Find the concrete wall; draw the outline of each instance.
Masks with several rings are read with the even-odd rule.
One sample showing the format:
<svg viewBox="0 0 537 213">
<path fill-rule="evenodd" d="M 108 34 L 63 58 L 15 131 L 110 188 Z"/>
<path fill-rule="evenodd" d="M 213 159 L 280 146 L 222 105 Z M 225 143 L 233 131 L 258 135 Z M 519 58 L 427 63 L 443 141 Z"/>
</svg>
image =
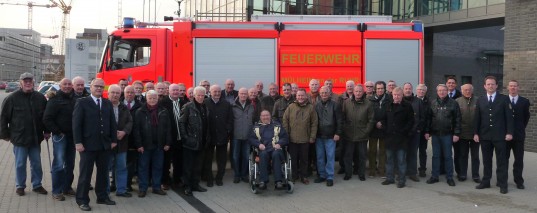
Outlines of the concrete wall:
<svg viewBox="0 0 537 213">
<path fill-rule="evenodd" d="M 537 152 L 537 121 L 535 118 L 537 110 L 535 103 L 537 99 L 537 22 L 534 21 L 537 20 L 537 1 L 533 0 L 510 0 L 505 3 L 506 7 L 505 26 L 505 42 L 504 75 L 504 82 L 514 79 L 518 80 L 520 85 L 520 95 L 529 98 L 532 105 L 530 109 L 532 117 L 526 130 L 527 134 L 525 145 L 527 151 Z"/>
</svg>

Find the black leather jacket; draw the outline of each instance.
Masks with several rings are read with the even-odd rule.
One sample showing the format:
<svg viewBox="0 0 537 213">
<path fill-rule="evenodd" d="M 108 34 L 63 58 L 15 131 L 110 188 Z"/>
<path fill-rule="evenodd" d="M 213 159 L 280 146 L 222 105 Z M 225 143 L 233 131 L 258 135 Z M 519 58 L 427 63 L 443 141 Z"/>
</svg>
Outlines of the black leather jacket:
<svg viewBox="0 0 537 213">
<path fill-rule="evenodd" d="M 460 109 L 458 103 L 454 100 L 447 97 L 443 99 L 438 98 L 430 102 L 430 109 L 428 113 L 426 125 L 424 131 L 432 135 L 455 135 L 459 136 L 461 132 L 461 116 Z"/>
<path fill-rule="evenodd" d="M 186 104 L 183 109 L 180 119 L 180 133 L 182 138 L 183 148 L 194 150 L 201 150 L 207 145 L 210 138 L 207 130 L 208 122 L 207 120 L 209 113 L 207 109 L 203 104 L 199 104 L 201 111 L 196 107 L 197 103 L 194 101 Z"/>
<path fill-rule="evenodd" d="M 151 116 L 146 104 L 145 103 L 142 107 L 137 110 L 135 118 L 133 136 L 134 134 L 134 142 L 136 148 L 144 147 L 144 149 L 151 149 L 162 148 L 166 145 L 171 145 L 172 141 L 171 136 L 170 125 L 171 127 L 168 112 L 164 107 L 160 106 L 158 108 L 158 121 L 157 132 L 158 134 L 157 139 L 157 143 L 154 143 L 153 139 L 151 121 Z"/>
</svg>

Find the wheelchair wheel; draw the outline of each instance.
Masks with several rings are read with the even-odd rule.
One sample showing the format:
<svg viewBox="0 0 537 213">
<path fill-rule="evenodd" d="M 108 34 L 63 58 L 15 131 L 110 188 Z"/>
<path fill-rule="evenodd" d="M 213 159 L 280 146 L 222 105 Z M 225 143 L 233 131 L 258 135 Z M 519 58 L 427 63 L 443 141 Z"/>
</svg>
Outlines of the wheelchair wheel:
<svg viewBox="0 0 537 213">
<path fill-rule="evenodd" d="M 290 194 L 292 194 L 294 190 L 294 186 L 293 182 L 289 181 L 287 184 L 287 190 L 286 192 Z"/>
<path fill-rule="evenodd" d="M 259 189 L 257 187 L 257 179 L 256 174 L 257 172 L 255 160 L 255 156 L 253 152 L 250 153 L 249 162 L 249 174 L 250 178 L 249 183 L 251 192 L 255 194 L 257 194 L 259 193 Z"/>
</svg>

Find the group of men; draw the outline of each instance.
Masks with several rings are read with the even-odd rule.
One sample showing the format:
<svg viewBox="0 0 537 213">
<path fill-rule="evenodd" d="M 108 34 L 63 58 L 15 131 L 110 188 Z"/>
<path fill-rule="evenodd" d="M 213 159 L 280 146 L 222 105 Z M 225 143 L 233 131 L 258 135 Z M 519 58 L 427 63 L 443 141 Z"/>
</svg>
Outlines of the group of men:
<svg viewBox="0 0 537 213">
<path fill-rule="evenodd" d="M 332 91 L 333 81 L 327 80 L 322 88 L 318 79 L 311 79 L 308 92 L 294 84 L 282 84 L 280 96 L 278 85 L 270 83 L 268 95 L 263 93 L 263 83 L 259 80 L 253 88 L 236 89 L 232 79 L 226 80 L 224 89 L 203 79 L 197 87 L 186 89 L 185 85 L 166 82 L 157 83 L 134 81 L 131 85 L 124 79 L 108 87 L 108 99 L 102 97 L 105 86 L 103 79 L 95 79 L 91 82 L 89 94 L 84 88 L 84 80 L 79 77 L 60 80 L 60 90 L 46 98 L 34 90 L 33 74 L 25 73 L 20 76 L 20 90 L 8 96 L 2 104 L 0 138 L 13 143 L 16 165 L 16 194 L 25 195 L 26 159 L 30 159 L 33 191 L 42 194 L 49 193 L 41 186 L 42 174 L 40 152 L 42 140 L 52 138 L 53 158 L 51 165 L 53 199 L 61 201 L 67 196 L 75 196 L 80 209 L 90 211 L 88 191 L 93 188 L 90 183 L 94 165 L 97 169 L 95 188 L 98 204 L 115 205 L 108 195 L 115 190 L 117 197 L 131 197 L 133 176 L 137 176 L 139 197 L 145 197 L 149 187 L 154 194 L 165 195 L 168 188 L 182 186 L 186 195 L 208 190 L 200 185 L 201 180 L 206 181 L 207 187 L 222 186 L 227 160 L 230 159 L 234 174 L 233 183 L 249 182 L 248 158 L 251 146 L 259 148 L 261 189 L 267 188 L 269 167 L 278 168 L 284 159 L 283 147 L 287 147 L 292 159 L 292 179 L 307 184 L 316 169 L 315 183 L 326 182 L 327 187 L 334 185 L 335 159 L 339 157 L 340 171 L 348 181 L 355 173 L 361 181 L 377 176 L 384 178 L 383 185 L 393 184 L 397 180 L 397 188 L 405 187 L 406 177 L 418 183 L 418 176 L 425 177 L 427 141 L 432 138 L 433 155 L 431 177 L 426 182 L 431 184 L 439 181 L 440 174 L 445 173 L 447 184 L 454 186 L 453 164 L 459 182 L 467 179 L 468 153 L 471 152 L 472 178 L 478 184 L 477 189 L 489 188 L 492 174 L 492 156 L 496 152 L 497 178 L 501 193 L 507 193 L 507 170 L 511 149 L 514 155 L 513 176 L 518 189 L 525 188 L 522 176 L 525 130 L 529 119 L 529 100 L 518 95 L 518 81 L 510 81 L 508 86 L 509 96 L 497 93 L 497 79 L 487 76 L 484 87 L 488 97 L 477 98 L 473 94 L 473 85 L 465 84 L 457 91 L 455 78 L 449 77 L 447 83 L 436 86 L 437 98 L 426 97 L 427 87 L 422 84 L 417 86 L 415 96 L 411 82 L 397 88 L 395 81 L 356 84 L 347 80 L 345 93 L 338 95 Z M 76 192 L 72 187 L 76 151 L 80 154 L 80 173 Z M 282 172 L 273 168 L 276 189 L 282 187 Z M 480 146 L 483 157 L 483 178 L 479 173 L 479 152 Z M 212 167 L 214 155 L 216 159 L 217 170 L 214 175 Z"/>
</svg>

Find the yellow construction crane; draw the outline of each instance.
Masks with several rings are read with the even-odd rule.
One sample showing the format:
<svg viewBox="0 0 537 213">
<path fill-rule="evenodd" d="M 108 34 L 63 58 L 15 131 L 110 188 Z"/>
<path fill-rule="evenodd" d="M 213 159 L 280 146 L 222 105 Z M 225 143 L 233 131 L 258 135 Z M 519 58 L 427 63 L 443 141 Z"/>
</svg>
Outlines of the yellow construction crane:
<svg viewBox="0 0 537 213">
<path fill-rule="evenodd" d="M 52 4 L 43 4 L 45 5 L 37 4 L 33 3 L 35 2 L 19 3 L 1 2 L 0 1 L 0 5 L 10 5 L 23 6 L 27 6 L 28 8 L 28 29 L 32 30 L 33 28 L 33 7 L 41 7 L 50 8 L 57 7 L 57 5 L 54 1 Z"/>
<path fill-rule="evenodd" d="M 70 26 L 69 20 L 70 12 L 72 8 L 71 5 L 72 1 L 69 1 L 69 4 L 66 4 L 64 0 L 58 0 L 58 3 L 54 0 L 50 0 L 51 3 L 56 5 L 62 10 L 63 16 L 60 38 L 60 50 L 59 52 L 62 57 L 60 59 L 60 64 L 58 70 L 56 74 L 56 78 L 62 78 L 65 72 L 65 41 L 66 39 L 69 34 Z"/>
</svg>

